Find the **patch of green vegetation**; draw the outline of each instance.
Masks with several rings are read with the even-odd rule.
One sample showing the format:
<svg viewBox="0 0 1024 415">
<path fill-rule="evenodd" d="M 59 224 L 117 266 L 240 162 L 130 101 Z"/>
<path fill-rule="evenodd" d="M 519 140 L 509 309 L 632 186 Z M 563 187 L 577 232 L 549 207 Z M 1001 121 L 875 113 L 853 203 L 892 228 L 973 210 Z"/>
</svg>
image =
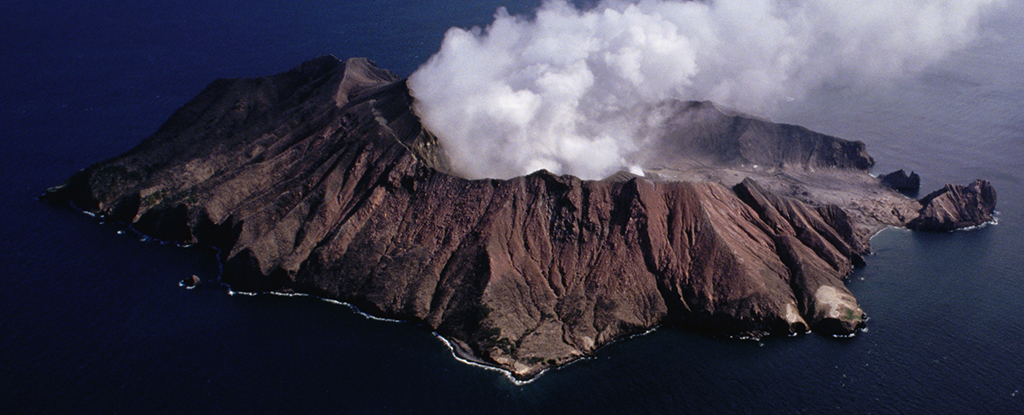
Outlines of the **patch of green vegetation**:
<svg viewBox="0 0 1024 415">
<path fill-rule="evenodd" d="M 518 344 L 511 341 L 509 338 L 503 337 L 496 342 L 494 346 L 500 349 L 508 355 L 512 356 L 518 348 Z"/>
<path fill-rule="evenodd" d="M 174 203 L 180 203 L 195 206 L 200 200 L 199 192 L 195 188 L 190 188 L 184 191 L 176 193 L 170 189 L 160 189 L 142 198 L 141 203 L 142 206 L 154 206 L 167 201 Z"/>
<path fill-rule="evenodd" d="M 488 349 L 497 348 L 501 350 L 506 354 L 511 355 L 518 349 L 518 343 L 512 341 L 506 337 L 501 337 L 501 329 L 492 327 L 481 331 L 480 343 L 483 348 Z"/>
<path fill-rule="evenodd" d="M 526 359 L 525 363 L 532 365 L 557 366 L 557 360 L 554 358 L 546 358 L 538 356 L 534 356 Z"/>
<path fill-rule="evenodd" d="M 500 328 L 493 327 L 481 330 L 481 343 L 484 345 L 489 347 L 494 345 L 500 337 Z"/>
<path fill-rule="evenodd" d="M 852 321 L 859 320 L 859 316 L 856 315 L 855 311 L 849 308 L 846 308 L 843 316 L 843 320 L 848 321 Z"/>
<path fill-rule="evenodd" d="M 190 188 L 178 195 L 183 202 L 190 205 L 195 205 L 199 202 L 200 198 L 198 192 L 195 188 Z"/>
<path fill-rule="evenodd" d="M 165 189 L 161 189 L 150 194 L 143 198 L 142 197 L 141 204 L 143 206 L 153 206 L 158 204 L 167 197 L 167 193 L 170 193 Z"/>
</svg>

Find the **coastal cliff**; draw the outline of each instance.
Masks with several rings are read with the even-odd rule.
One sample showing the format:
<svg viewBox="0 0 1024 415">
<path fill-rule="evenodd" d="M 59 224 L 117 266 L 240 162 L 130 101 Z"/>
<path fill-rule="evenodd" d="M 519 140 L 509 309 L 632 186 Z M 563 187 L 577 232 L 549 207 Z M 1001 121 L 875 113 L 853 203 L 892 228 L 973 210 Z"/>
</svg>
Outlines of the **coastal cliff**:
<svg viewBox="0 0 1024 415">
<path fill-rule="evenodd" d="M 864 172 L 873 163 L 864 145 L 720 109 L 709 103 L 670 101 L 661 109 L 670 115 L 659 137 L 676 150 L 661 153 L 646 177 L 622 173 L 595 182 L 541 171 L 507 180 L 468 180 L 449 173 L 447 156 L 437 138 L 421 125 L 405 81 L 365 60 L 322 57 L 270 78 L 216 80 L 135 149 L 81 171 L 42 197 L 56 203 L 69 203 L 163 240 L 213 245 L 221 251 L 222 281 L 241 291 L 308 293 L 354 304 L 369 314 L 418 322 L 447 338 L 462 357 L 506 369 L 520 379 L 590 354 L 609 342 L 665 324 L 706 332 L 745 336 L 814 331 L 848 335 L 864 325 L 864 313 L 842 282 L 868 250 L 868 237 L 882 227 L 921 223 L 924 231 L 974 226 L 990 220 L 996 193 L 982 180 L 965 190 L 951 186 L 918 202 L 899 195 Z"/>
</svg>

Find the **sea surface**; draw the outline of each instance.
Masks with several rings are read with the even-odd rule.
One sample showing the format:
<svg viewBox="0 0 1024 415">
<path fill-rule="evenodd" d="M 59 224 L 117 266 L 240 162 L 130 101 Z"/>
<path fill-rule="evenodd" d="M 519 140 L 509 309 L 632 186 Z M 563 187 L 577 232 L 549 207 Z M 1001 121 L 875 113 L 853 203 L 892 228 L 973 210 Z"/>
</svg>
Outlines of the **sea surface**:
<svg viewBox="0 0 1024 415">
<path fill-rule="evenodd" d="M 74 210 L 46 205 L 35 197 L 83 167 L 129 149 L 157 129 L 168 116 L 215 78 L 270 75 L 319 55 L 365 56 L 405 77 L 437 50 L 446 28 L 487 24 L 496 8 L 506 4 L 512 13 L 528 13 L 539 1 L 267 1 L 169 1 L 81 0 L 72 2 L 12 0 L 0 12 L 0 172 L 3 194 L 0 218 L 0 413 L 222 413 L 485 414 L 502 412 L 576 414 L 622 413 L 707 414 L 1024 414 L 1024 80 L 1024 7 L 1016 0 L 1002 13 L 985 16 L 978 42 L 918 74 L 873 88 L 823 87 L 805 99 L 784 104 L 772 118 L 866 143 L 880 174 L 901 168 L 921 173 L 923 191 L 980 178 L 991 180 L 998 191 L 998 224 L 946 234 L 922 234 L 893 229 L 875 236 L 867 266 L 853 273 L 848 285 L 870 317 L 867 331 L 842 339 L 811 335 L 744 341 L 663 329 L 600 349 L 596 357 L 547 373 L 528 385 L 514 384 L 502 373 L 459 363 L 440 339 L 414 324 L 370 320 L 344 306 L 304 297 L 230 295 L 225 289 L 182 289 L 177 282 L 193 273 L 208 281 L 217 277 L 218 267 L 212 252 L 146 241 L 121 224 L 104 223 Z"/>
</svg>

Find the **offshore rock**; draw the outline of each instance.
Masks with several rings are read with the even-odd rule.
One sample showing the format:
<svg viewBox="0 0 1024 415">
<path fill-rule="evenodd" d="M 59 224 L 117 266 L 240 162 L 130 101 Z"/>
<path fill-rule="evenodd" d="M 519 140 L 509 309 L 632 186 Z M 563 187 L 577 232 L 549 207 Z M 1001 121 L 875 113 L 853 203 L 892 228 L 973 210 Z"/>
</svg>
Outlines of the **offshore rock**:
<svg viewBox="0 0 1024 415">
<path fill-rule="evenodd" d="M 993 187 L 987 180 L 977 180 L 968 186 L 956 185 L 948 185 L 943 188 L 928 195 L 920 200 L 922 207 L 919 216 L 907 224 L 908 228 L 921 231 L 949 231 L 962 228 L 977 226 L 993 221 L 993 215 L 996 203 L 996 193 Z"/>
<path fill-rule="evenodd" d="M 666 103 L 673 111 L 665 137 L 679 146 L 701 149 L 706 157 L 734 167 L 727 176 L 751 173 L 746 179 L 688 181 L 655 179 L 623 173 L 598 182 L 540 172 L 507 180 L 468 180 L 448 174 L 448 162 L 438 140 L 420 124 L 404 81 L 364 59 L 339 60 L 324 56 L 272 77 L 215 81 L 136 148 L 74 174 L 65 184 L 49 189 L 43 198 L 132 224 L 141 232 L 169 241 L 208 244 L 220 249 L 224 281 L 238 291 L 301 291 L 350 303 L 373 315 L 416 321 L 447 338 L 463 357 L 503 368 L 522 379 L 589 354 L 609 342 L 665 324 L 714 333 L 753 335 L 804 332 L 811 328 L 833 334 L 849 334 L 864 324 L 863 312 L 842 281 L 855 265 L 861 264 L 871 230 L 916 218 L 917 202 L 891 194 L 863 171 L 872 161 L 860 144 L 718 110 L 708 103 Z M 677 117 L 700 114 L 700 129 L 690 131 Z M 844 184 L 867 177 L 858 182 L 856 197 L 843 192 Z M 744 170 L 751 162 L 773 166 L 771 171 Z M 941 206 L 965 200 L 934 198 Z M 689 173 L 665 167 L 662 175 Z"/>
<path fill-rule="evenodd" d="M 196 275 L 192 275 L 184 279 L 178 284 L 181 286 L 190 289 L 197 287 L 201 283 L 201 279 Z"/>
<path fill-rule="evenodd" d="M 916 194 L 920 189 L 920 176 L 913 171 L 908 175 L 903 169 L 878 177 L 882 184 L 897 191 L 907 194 Z"/>
</svg>

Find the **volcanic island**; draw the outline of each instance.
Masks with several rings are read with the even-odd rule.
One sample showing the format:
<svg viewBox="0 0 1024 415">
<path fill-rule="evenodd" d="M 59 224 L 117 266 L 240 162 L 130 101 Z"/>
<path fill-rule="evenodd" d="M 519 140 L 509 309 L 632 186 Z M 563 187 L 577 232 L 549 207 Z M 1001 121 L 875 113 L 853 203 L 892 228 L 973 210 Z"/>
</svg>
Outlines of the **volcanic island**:
<svg viewBox="0 0 1024 415">
<path fill-rule="evenodd" d="M 989 181 L 947 186 L 916 201 L 896 191 L 915 191 L 916 174 L 898 172 L 878 178 L 867 173 L 874 162 L 862 144 L 751 116 L 709 102 L 665 101 L 657 109 L 670 115 L 654 134 L 662 151 L 644 165 L 642 177 L 623 171 L 599 181 L 541 171 L 509 179 L 465 179 L 453 173 L 441 141 L 421 124 L 406 81 L 362 58 L 343 60 L 328 56 L 310 60 L 289 71 L 265 78 L 216 80 L 178 111 L 155 133 L 130 151 L 82 170 L 41 196 L 49 202 L 75 207 L 164 241 L 213 246 L 224 268 L 219 281 L 237 291 L 308 294 L 348 303 L 371 315 L 417 323 L 446 339 L 460 358 L 503 369 L 520 381 L 594 353 L 601 346 L 663 325 L 712 334 L 755 337 L 816 331 L 826 335 L 850 335 L 865 326 L 865 314 L 843 282 L 856 266 L 863 266 L 871 235 L 888 226 L 923 231 L 947 231 L 991 222 L 997 196 Z"/>
</svg>

